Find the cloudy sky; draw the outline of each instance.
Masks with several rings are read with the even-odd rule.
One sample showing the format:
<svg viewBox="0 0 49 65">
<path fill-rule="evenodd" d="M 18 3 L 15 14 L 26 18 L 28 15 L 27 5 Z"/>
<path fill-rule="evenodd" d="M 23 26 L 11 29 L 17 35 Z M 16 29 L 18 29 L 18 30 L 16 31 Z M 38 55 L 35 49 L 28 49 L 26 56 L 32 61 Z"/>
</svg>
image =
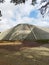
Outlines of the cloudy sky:
<svg viewBox="0 0 49 65">
<path fill-rule="evenodd" d="M 35 25 L 40 26 L 42 26 L 49 27 L 49 18 L 47 14 L 46 13 L 45 18 L 42 18 L 42 15 L 41 15 L 39 10 L 38 10 L 40 3 L 41 0 L 37 0 L 37 4 L 35 6 L 31 5 L 32 0 L 27 0 L 24 5 L 23 3 L 21 4 L 19 4 L 15 6 L 13 3 L 10 3 L 10 0 L 4 0 L 6 1 L 2 4 L 1 2 L 0 7 L 1 12 L 2 10 L 2 16 L 3 14 L 2 19 L 0 22 L 0 31 L 3 31 L 16 25 L 22 23 L 26 23 Z"/>
</svg>

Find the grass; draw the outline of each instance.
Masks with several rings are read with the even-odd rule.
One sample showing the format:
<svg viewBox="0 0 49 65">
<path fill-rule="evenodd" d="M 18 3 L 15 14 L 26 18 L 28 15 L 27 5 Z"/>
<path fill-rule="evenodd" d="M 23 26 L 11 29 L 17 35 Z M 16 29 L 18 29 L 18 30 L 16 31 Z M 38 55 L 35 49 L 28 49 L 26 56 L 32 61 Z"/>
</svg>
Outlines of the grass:
<svg viewBox="0 0 49 65">
<path fill-rule="evenodd" d="M 11 50 L 8 50 L 8 48 L 6 49 L 6 48 L 2 48 L 0 47 L 0 65 L 49 65 L 49 48 L 41 46 L 40 47 L 32 47 L 31 49 L 30 47 L 21 47 L 19 50 L 18 49 L 16 50 L 11 51 Z M 10 45 L 9 45 L 9 48 L 10 48 Z M 16 48 L 16 46 L 14 48 Z M 7 46 L 6 47 L 7 47 Z M 12 46 L 13 47 L 13 46 Z"/>
</svg>

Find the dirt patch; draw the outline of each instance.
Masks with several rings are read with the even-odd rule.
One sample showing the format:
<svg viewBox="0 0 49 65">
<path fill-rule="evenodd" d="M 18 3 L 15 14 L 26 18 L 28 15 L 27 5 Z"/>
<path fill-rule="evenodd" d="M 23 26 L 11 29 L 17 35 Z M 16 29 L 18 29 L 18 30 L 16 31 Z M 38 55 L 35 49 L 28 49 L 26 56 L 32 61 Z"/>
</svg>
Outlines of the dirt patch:
<svg viewBox="0 0 49 65">
<path fill-rule="evenodd" d="M 3 43 L 1 44 L 0 42 L 0 49 L 5 49 L 11 51 L 18 51 L 22 48 L 25 47 L 26 48 L 27 47 L 28 48 L 41 46 L 43 44 L 39 43 L 30 41 L 25 41 L 21 42 L 13 42 L 9 43 L 11 42 L 7 43 L 9 42 Z M 21 43 L 21 44 L 20 45 L 20 43 Z"/>
<path fill-rule="evenodd" d="M 30 41 L 24 41 L 22 42 L 23 44 L 22 45 L 26 47 L 37 47 L 42 45 L 44 44 L 36 42 Z"/>
<path fill-rule="evenodd" d="M 17 41 L 16 44 L 17 42 L 16 46 L 13 41 L 13 44 L 9 45 L 5 44 L 7 45 L 2 45 L 4 44 L 0 45 L 0 65 L 49 65 L 49 48 L 41 47 L 44 46 L 45 46 L 45 44 L 43 45 L 39 43 L 35 42 L 24 41 L 20 43 L 23 43 L 18 45 Z M 8 41 L 8 43 L 9 43 L 9 42 Z"/>
</svg>

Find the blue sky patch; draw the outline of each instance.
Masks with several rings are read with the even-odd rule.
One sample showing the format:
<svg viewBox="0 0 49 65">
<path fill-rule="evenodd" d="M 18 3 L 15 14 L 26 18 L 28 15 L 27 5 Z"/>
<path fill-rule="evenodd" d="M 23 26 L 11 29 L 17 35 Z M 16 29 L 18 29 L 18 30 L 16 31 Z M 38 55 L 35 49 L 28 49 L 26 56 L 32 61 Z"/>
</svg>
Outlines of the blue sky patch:
<svg viewBox="0 0 49 65">
<path fill-rule="evenodd" d="M 11 20 L 16 21 L 16 18 L 11 18 Z"/>
<path fill-rule="evenodd" d="M 38 12 L 39 11 L 35 10 L 31 12 L 29 16 L 29 17 L 33 18 L 31 17 L 36 18 L 37 18 Z"/>
</svg>

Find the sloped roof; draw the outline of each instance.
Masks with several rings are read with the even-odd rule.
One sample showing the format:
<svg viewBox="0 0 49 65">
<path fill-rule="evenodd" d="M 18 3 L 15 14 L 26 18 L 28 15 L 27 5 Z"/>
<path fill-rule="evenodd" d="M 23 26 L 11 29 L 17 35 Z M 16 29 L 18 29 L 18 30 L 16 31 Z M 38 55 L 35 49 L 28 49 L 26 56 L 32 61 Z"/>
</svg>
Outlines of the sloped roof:
<svg viewBox="0 0 49 65">
<path fill-rule="evenodd" d="M 49 28 L 41 28 L 33 25 L 25 24 L 20 24 L 10 29 L 5 31 L 0 34 L 0 40 L 36 40 L 49 39 Z"/>
</svg>

